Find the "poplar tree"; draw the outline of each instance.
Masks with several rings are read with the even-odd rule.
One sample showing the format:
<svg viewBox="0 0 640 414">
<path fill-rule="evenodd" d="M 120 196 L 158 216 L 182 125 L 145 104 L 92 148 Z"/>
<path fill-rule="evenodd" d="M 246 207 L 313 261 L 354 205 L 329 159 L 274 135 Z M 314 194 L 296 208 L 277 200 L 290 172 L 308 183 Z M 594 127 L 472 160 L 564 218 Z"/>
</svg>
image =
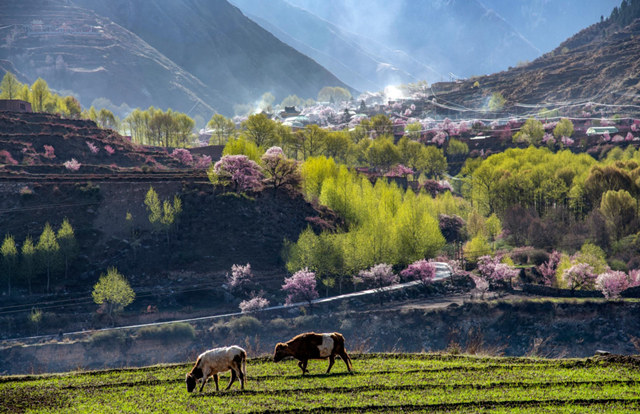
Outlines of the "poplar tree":
<svg viewBox="0 0 640 414">
<path fill-rule="evenodd" d="M 60 246 L 60 250 L 64 258 L 65 274 L 65 280 L 68 276 L 68 270 L 69 262 L 75 255 L 77 251 L 77 243 L 75 237 L 74 231 L 67 218 L 64 219 L 57 233 L 57 238 Z"/>
<path fill-rule="evenodd" d="M 60 250 L 60 246 L 57 240 L 56 235 L 49 223 L 47 222 L 36 246 L 36 252 L 40 263 L 46 270 L 47 279 L 46 292 L 48 293 L 50 289 L 51 272 L 54 268 L 56 264 Z"/>
<path fill-rule="evenodd" d="M 133 302 L 135 298 L 135 293 L 124 276 L 114 267 L 108 269 L 107 274 L 101 274 L 99 279 L 94 288 L 92 293 L 92 297 L 95 303 L 104 306 L 109 316 L 113 320 L 114 313 L 118 312 Z"/>
<path fill-rule="evenodd" d="M 5 99 L 17 99 L 22 85 L 11 72 L 7 72 L 4 76 L 0 84 L 0 98 Z"/>
<path fill-rule="evenodd" d="M 1 247 L 0 248 L 0 252 L 2 256 L 2 266 L 1 266 L 4 277 L 7 281 L 8 291 L 8 295 L 11 296 L 11 278 L 15 273 L 17 266 L 17 257 L 18 253 L 13 236 L 6 234 Z"/>
<path fill-rule="evenodd" d="M 34 272 L 35 264 L 35 260 L 36 250 L 32 239 L 28 236 L 25 240 L 22 246 L 21 251 L 21 272 L 23 276 L 27 279 L 29 294 L 33 293 L 32 292 L 32 281 Z"/>
</svg>

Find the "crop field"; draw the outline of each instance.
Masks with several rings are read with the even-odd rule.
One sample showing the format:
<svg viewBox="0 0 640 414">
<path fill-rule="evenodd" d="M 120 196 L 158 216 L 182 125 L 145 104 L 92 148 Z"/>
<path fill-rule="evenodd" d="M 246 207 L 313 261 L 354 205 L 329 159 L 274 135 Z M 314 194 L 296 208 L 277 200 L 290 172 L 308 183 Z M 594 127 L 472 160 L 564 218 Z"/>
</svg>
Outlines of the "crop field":
<svg viewBox="0 0 640 414">
<path fill-rule="evenodd" d="M 252 359 L 247 362 L 248 380 L 245 391 L 240 391 L 238 382 L 228 391 L 215 392 L 213 381 L 206 385 L 203 393 L 187 393 L 184 379 L 192 364 L 156 366 L 138 369 L 125 369 L 49 375 L 18 376 L 0 378 L 0 412 L 120 413 L 124 412 L 157 413 L 210 412 L 216 413 L 373 412 L 397 412 L 498 413 L 525 412 L 542 413 L 609 412 L 632 413 L 640 411 L 640 371 L 637 357 L 604 357 L 585 359 L 550 359 L 478 357 L 435 354 L 353 354 L 354 373 L 348 374 L 342 361 L 337 360 L 330 375 L 325 375 L 327 361 L 310 361 L 309 366 L 311 373 L 302 377 L 295 361 L 272 362 L 266 358 Z M 225 388 L 229 378 L 228 372 L 220 380 L 221 389 Z"/>
</svg>

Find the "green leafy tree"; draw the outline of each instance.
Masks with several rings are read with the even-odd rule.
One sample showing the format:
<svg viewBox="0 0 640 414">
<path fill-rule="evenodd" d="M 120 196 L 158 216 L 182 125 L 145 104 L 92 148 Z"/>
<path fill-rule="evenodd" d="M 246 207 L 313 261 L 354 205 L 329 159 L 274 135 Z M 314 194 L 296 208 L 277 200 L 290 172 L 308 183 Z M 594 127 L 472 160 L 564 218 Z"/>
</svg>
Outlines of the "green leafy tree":
<svg viewBox="0 0 640 414">
<path fill-rule="evenodd" d="M 46 288 L 46 292 L 48 293 L 50 289 L 51 274 L 55 269 L 58 264 L 59 259 L 60 247 L 55 233 L 49 223 L 47 222 L 39 238 L 39 240 L 36 246 L 36 256 L 41 267 L 45 270 L 47 279 Z"/>
<path fill-rule="evenodd" d="M 71 118 L 79 118 L 82 112 L 82 108 L 79 102 L 75 97 L 71 96 L 66 96 L 63 100 L 65 109 L 64 113 Z"/>
<path fill-rule="evenodd" d="M 163 231 L 165 232 L 167 244 L 170 244 L 170 233 L 178 218 L 182 211 L 182 204 L 181 200 L 178 196 L 174 196 L 173 203 L 168 200 L 160 201 L 157 193 L 151 185 L 145 197 L 144 203 L 149 213 L 149 222 L 159 231 Z"/>
<path fill-rule="evenodd" d="M 543 123 L 533 118 L 529 118 L 524 124 L 520 130 L 513 137 L 514 142 L 525 142 L 529 143 L 533 145 L 539 145 L 542 141 L 544 134 L 544 128 Z"/>
<path fill-rule="evenodd" d="M 324 151 L 324 155 L 333 158 L 339 162 L 346 162 L 352 145 L 353 145 L 348 132 L 346 131 L 333 131 L 328 133 L 325 139 Z"/>
<path fill-rule="evenodd" d="M 310 199 L 318 198 L 321 194 L 324 181 L 328 178 L 336 175 L 338 171 L 338 167 L 332 158 L 327 158 L 323 156 L 313 157 L 306 160 L 301 166 L 301 172 L 303 180 L 303 191 L 307 198 Z"/>
<path fill-rule="evenodd" d="M 562 118 L 556 125 L 553 131 L 553 134 L 556 139 L 560 139 L 562 136 L 571 137 L 574 131 L 574 127 L 572 121 L 566 118 Z"/>
<path fill-rule="evenodd" d="M 473 263 L 477 261 L 479 257 L 491 254 L 491 248 L 489 243 L 486 238 L 482 235 L 478 235 L 466 243 L 463 247 L 463 251 L 465 259 Z"/>
<path fill-rule="evenodd" d="M 28 285 L 29 294 L 33 293 L 32 292 L 32 280 L 35 272 L 36 250 L 33 242 L 31 237 L 27 237 L 24 242 L 21 249 L 21 271 L 22 275 L 26 278 Z"/>
<path fill-rule="evenodd" d="M 232 137 L 236 130 L 235 125 L 233 121 L 220 114 L 215 114 L 210 120 L 207 125 L 212 131 L 212 135 L 209 142 L 210 145 L 222 145 L 226 143 L 230 137 Z"/>
<path fill-rule="evenodd" d="M 241 124 L 241 128 L 244 134 L 259 147 L 267 147 L 277 145 L 279 144 L 278 137 L 276 133 L 277 129 L 277 123 L 269 118 L 266 114 L 262 113 L 251 115 Z"/>
<path fill-rule="evenodd" d="M 10 297 L 11 293 L 11 279 L 16 273 L 18 262 L 18 251 L 16 247 L 15 241 L 12 235 L 6 234 L 0 250 L 0 254 L 2 255 L 2 266 L 1 266 L 3 277 L 7 282 L 8 294 Z"/>
<path fill-rule="evenodd" d="M 370 165 L 377 170 L 386 171 L 393 165 L 397 164 L 400 160 L 400 154 L 397 147 L 394 145 L 393 140 L 390 136 L 380 136 L 373 141 L 373 142 L 366 152 L 366 158 L 369 164 Z"/>
<path fill-rule="evenodd" d="M 413 122 L 415 123 L 408 124 L 406 125 L 405 130 L 405 134 L 404 136 L 411 140 L 418 140 L 421 136 L 422 130 L 423 128 L 421 123 L 419 122 Z"/>
<path fill-rule="evenodd" d="M 0 99 L 18 99 L 20 90 L 23 86 L 11 72 L 6 72 L 0 84 Z"/>
<path fill-rule="evenodd" d="M 616 191 L 610 190 L 602 195 L 600 207 L 600 211 L 607 222 L 611 232 L 618 240 L 629 233 L 629 229 L 637 216 L 637 202 L 627 191 L 623 190 Z"/>
<path fill-rule="evenodd" d="M 302 158 L 305 160 L 309 157 L 317 156 L 323 153 L 326 145 L 326 140 L 329 133 L 324 129 L 319 127 L 318 125 L 313 124 L 305 126 L 305 128 L 296 132 L 296 135 L 298 143 L 298 151 L 302 154 Z"/>
<path fill-rule="evenodd" d="M 31 98 L 32 108 L 34 112 L 43 112 L 45 108 L 45 104 L 50 95 L 50 91 L 47 82 L 42 79 L 43 78 L 38 78 L 31 87 Z"/>
<path fill-rule="evenodd" d="M 135 293 L 124 276 L 114 267 L 108 269 L 107 274 L 101 274 L 99 279 L 92 292 L 92 297 L 95 303 L 103 306 L 109 317 L 113 320 L 114 314 L 119 312 L 134 301 L 135 297 Z"/>
<path fill-rule="evenodd" d="M 262 154 L 262 152 L 258 146 L 252 141 L 245 137 L 241 136 L 237 138 L 230 138 L 224 148 L 222 154 L 223 156 L 230 155 L 244 155 L 251 160 L 255 162 L 259 162 Z"/>
<path fill-rule="evenodd" d="M 39 331 L 39 327 L 42 321 L 43 317 L 43 313 L 40 309 L 36 308 L 33 308 L 30 313 L 29 316 L 29 321 L 35 328 L 35 334 L 38 335 Z"/>
<path fill-rule="evenodd" d="M 502 110 L 503 109 L 506 102 L 506 100 L 503 95 L 499 92 L 494 92 L 491 96 L 488 103 L 489 110 L 493 112 Z"/>
<path fill-rule="evenodd" d="M 65 280 L 67 279 L 68 275 L 69 262 L 74 258 L 77 253 L 77 242 L 75 236 L 74 231 L 67 218 L 64 219 L 57 233 L 57 239 L 60 246 L 60 251 L 62 255 L 64 260 L 65 276 Z"/>
</svg>

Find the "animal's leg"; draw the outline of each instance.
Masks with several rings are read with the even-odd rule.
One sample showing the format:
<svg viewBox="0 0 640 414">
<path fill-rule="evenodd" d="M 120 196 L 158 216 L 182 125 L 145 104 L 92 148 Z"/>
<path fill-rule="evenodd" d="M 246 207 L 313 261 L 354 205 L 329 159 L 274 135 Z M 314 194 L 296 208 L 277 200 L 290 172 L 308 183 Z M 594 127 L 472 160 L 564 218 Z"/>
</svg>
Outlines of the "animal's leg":
<svg viewBox="0 0 640 414">
<path fill-rule="evenodd" d="M 240 379 L 241 386 L 241 390 L 244 390 L 245 381 L 246 381 L 245 375 L 242 368 L 242 365 L 239 364 L 240 366 L 238 370 L 238 375 Z"/>
<path fill-rule="evenodd" d="M 308 360 L 303 360 L 299 362 L 299 366 L 302 370 L 303 371 L 303 375 L 308 372 L 310 372 L 307 369 Z"/>
<path fill-rule="evenodd" d="M 232 384 L 236 381 L 237 377 L 236 372 L 234 368 L 232 368 L 231 371 L 231 378 L 229 382 L 227 388 L 226 386 L 226 390 L 229 390 Z"/>
<path fill-rule="evenodd" d="M 208 379 L 208 377 L 204 377 L 201 379 L 202 383 L 202 384 L 200 388 L 199 392 L 202 392 L 205 385 Z"/>
<path fill-rule="evenodd" d="M 219 391 L 219 389 L 218 374 L 216 373 L 214 374 L 213 375 L 213 376 L 216 388 L 216 391 Z"/>
<path fill-rule="evenodd" d="M 335 356 L 333 354 L 329 356 L 329 365 L 327 370 L 327 374 L 329 374 L 331 369 L 334 364 L 335 360 Z"/>
<path fill-rule="evenodd" d="M 347 367 L 349 372 L 351 372 L 352 368 L 351 360 L 349 356 L 344 349 L 340 354 L 341 359 L 342 359 Z"/>
</svg>

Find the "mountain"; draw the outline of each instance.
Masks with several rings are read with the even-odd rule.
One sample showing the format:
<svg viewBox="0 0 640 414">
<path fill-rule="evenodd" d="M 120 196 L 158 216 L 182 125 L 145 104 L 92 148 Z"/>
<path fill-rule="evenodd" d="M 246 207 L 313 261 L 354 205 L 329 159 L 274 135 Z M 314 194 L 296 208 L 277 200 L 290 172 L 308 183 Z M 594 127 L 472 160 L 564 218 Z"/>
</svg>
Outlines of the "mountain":
<svg viewBox="0 0 640 414">
<path fill-rule="evenodd" d="M 293 6 L 283 0 L 272 0 L 268 2 L 252 0 L 230 0 L 233 4 L 239 7 L 245 14 L 277 37 L 277 38 L 320 63 L 343 81 L 359 90 L 378 90 L 390 83 L 406 83 L 420 80 L 415 74 L 424 74 L 431 78 L 441 76 L 428 66 L 402 55 L 397 56 L 397 52 L 369 38 L 360 36 L 315 15 L 299 7 Z"/>
<path fill-rule="evenodd" d="M 346 86 L 320 65 L 281 42 L 240 13 L 238 9 L 223 0 L 210 1 L 188 0 L 146 2 L 133 0 L 102 2 L 58 0 L 23 0 L 7 3 L 0 10 L 0 62 L 8 62 L 0 68 L 13 68 L 32 82 L 38 77 L 44 78 L 53 89 L 78 95 L 82 104 L 87 107 L 97 98 L 107 98 L 116 105 L 145 108 L 151 105 L 162 108 L 171 108 L 207 119 L 215 112 L 232 115 L 234 106 L 257 100 L 265 92 L 272 92 L 278 100 L 290 94 L 314 98 L 323 86 Z M 93 6 L 105 13 L 93 11 Z M 119 20 L 112 19 L 106 14 L 111 14 Z M 140 33 L 128 30 L 127 25 Z"/>
<path fill-rule="evenodd" d="M 106 2 L 101 0 L 73 0 L 75 4 L 91 9 L 135 33 L 182 68 L 192 74 L 209 87 L 217 90 L 235 104 L 242 104 L 258 100 L 266 92 L 272 93 L 278 103 L 288 95 L 295 94 L 303 98 L 316 98 L 319 90 L 325 86 L 339 86 L 351 89 L 319 64 L 283 43 L 244 15 L 225 0 L 114 0 Z"/>
<path fill-rule="evenodd" d="M 328 0 L 320 2 L 309 0 L 287 0 L 289 4 L 297 6 L 314 15 L 319 19 L 329 21 L 345 33 L 352 33 L 351 39 L 380 62 L 384 62 L 409 74 L 412 78 L 432 82 L 448 79 L 450 72 L 462 77 L 495 72 L 521 61 L 530 60 L 540 55 L 540 50 L 524 37 L 499 15 L 486 7 L 479 0 L 422 1 L 400 0 L 392 2 L 380 0 L 371 0 L 366 4 L 353 0 Z M 257 16 L 294 38 L 299 39 L 301 35 L 293 30 L 291 20 L 297 19 L 300 14 L 285 14 L 280 18 L 268 15 L 264 10 L 269 8 L 258 0 L 232 0 L 246 13 Z M 315 47 L 334 32 L 328 30 L 310 46 Z M 346 66 L 353 67 L 357 66 L 345 60 Z M 326 61 L 318 59 L 324 66 Z M 378 89 L 386 86 L 380 83 Z"/>
<path fill-rule="evenodd" d="M 509 70 L 456 83 L 433 84 L 437 99 L 469 108 L 482 108 L 492 93 L 499 92 L 505 97 L 507 107 L 518 104 L 533 105 L 552 105 L 583 103 L 633 105 L 640 105 L 640 44 L 637 40 L 640 36 L 640 9 L 631 24 L 623 27 L 615 20 L 611 18 L 592 25 L 563 42 L 554 50 L 529 63 Z"/>
</svg>

